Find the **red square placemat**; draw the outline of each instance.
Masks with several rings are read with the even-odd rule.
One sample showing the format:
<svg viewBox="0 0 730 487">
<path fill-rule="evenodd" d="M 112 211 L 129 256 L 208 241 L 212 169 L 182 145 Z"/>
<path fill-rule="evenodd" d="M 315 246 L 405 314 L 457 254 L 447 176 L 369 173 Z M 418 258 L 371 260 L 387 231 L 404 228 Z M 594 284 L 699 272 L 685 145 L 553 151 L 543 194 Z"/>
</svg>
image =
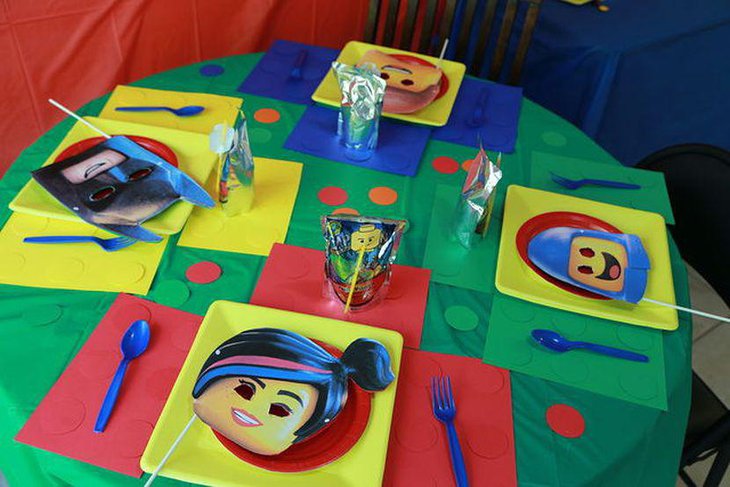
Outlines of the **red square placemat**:
<svg viewBox="0 0 730 487">
<path fill-rule="evenodd" d="M 432 412 L 430 393 L 431 377 L 447 374 L 451 380 L 457 412 L 454 422 L 458 434 L 470 485 L 517 486 L 511 395 L 510 375 L 507 370 L 485 364 L 479 359 L 404 349 L 403 352 L 384 480 L 384 485 L 388 487 L 437 486 L 455 485 L 451 464 L 445 426 L 436 419 Z"/>
<path fill-rule="evenodd" d="M 117 472 L 138 477 L 143 474 L 138 463 L 199 327 L 202 317 L 184 312 L 125 294 L 120 294 L 77 355 L 45 397 L 16 437 L 17 441 Z M 130 363 L 113 412 L 104 433 L 93 433 L 94 424 L 109 385 L 121 359 L 120 340 L 132 321 L 144 319 L 150 323 L 151 337 L 148 349 L 139 357 Z"/>
<path fill-rule="evenodd" d="M 364 310 L 344 314 L 342 305 L 322 295 L 324 276 L 324 253 L 316 250 L 288 245 L 276 244 L 271 251 L 250 301 L 252 304 L 359 323 L 394 330 L 403 334 L 405 347 L 419 348 L 427 300 L 430 270 L 393 264 L 391 282 L 385 299 L 378 303 Z"/>
</svg>

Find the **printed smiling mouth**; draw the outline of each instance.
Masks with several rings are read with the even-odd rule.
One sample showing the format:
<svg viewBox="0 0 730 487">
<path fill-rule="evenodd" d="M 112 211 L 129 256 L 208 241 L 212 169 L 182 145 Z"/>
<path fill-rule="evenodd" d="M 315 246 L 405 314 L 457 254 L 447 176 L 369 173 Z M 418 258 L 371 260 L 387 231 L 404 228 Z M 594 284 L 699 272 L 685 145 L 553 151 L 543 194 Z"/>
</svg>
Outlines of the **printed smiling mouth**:
<svg viewBox="0 0 730 487">
<path fill-rule="evenodd" d="M 231 408 L 231 415 L 234 421 L 239 425 L 245 427 L 250 427 L 261 426 L 262 424 L 257 418 L 244 410 L 236 408 Z"/>
<path fill-rule="evenodd" d="M 619 278 L 621 274 L 621 266 L 618 260 L 614 256 L 609 253 L 605 252 L 601 252 L 604 258 L 605 264 L 604 270 L 601 274 L 596 276 L 597 279 L 611 281 L 615 280 Z"/>
</svg>

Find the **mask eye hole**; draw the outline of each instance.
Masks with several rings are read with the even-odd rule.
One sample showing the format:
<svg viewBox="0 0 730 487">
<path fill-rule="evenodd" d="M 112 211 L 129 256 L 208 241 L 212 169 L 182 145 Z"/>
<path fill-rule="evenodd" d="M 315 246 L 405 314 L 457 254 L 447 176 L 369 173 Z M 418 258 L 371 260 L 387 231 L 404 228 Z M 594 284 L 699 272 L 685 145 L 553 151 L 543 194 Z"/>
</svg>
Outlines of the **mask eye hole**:
<svg viewBox="0 0 730 487">
<path fill-rule="evenodd" d="M 289 407 L 284 404 L 280 403 L 272 403 L 269 409 L 269 414 L 274 416 L 281 417 L 286 417 L 291 415 L 291 411 Z"/>
<path fill-rule="evenodd" d="M 152 168 L 144 168 L 136 171 L 129 176 L 129 180 L 134 181 L 136 181 L 142 179 L 146 177 L 150 174 L 152 173 Z"/>
<path fill-rule="evenodd" d="M 414 84 L 414 81 L 409 79 L 405 79 L 401 81 L 401 83 L 402 85 L 409 86 Z"/>
<path fill-rule="evenodd" d="M 389 74 L 387 73 L 381 73 L 381 75 L 380 75 L 382 79 L 387 80 L 389 79 Z"/>
<path fill-rule="evenodd" d="M 251 400 L 256 390 L 256 386 L 248 382 L 239 379 L 240 385 L 234 388 L 234 391 L 245 400 Z"/>
<path fill-rule="evenodd" d="M 579 251 L 582 256 L 587 257 L 594 257 L 595 253 L 591 248 L 581 248 Z"/>
<path fill-rule="evenodd" d="M 578 267 L 578 271 L 583 274 L 593 274 L 593 270 L 591 266 L 582 265 Z"/>
<path fill-rule="evenodd" d="M 101 201 L 109 197 L 116 192 L 114 186 L 108 186 L 99 190 L 94 193 L 89 197 L 91 201 Z"/>
</svg>

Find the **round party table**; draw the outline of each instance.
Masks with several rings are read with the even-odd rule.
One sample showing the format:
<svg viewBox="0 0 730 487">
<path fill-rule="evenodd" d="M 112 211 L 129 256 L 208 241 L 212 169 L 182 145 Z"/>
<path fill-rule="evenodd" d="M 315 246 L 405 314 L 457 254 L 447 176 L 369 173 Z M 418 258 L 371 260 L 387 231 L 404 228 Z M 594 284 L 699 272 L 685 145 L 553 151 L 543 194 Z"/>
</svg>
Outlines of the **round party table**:
<svg viewBox="0 0 730 487">
<path fill-rule="evenodd" d="M 656 332 L 663 339 L 668 407 L 665 412 L 512 371 L 511 379 L 517 475 L 520 486 L 590 485 L 645 486 L 674 486 L 690 401 L 690 319 L 680 315 L 680 328 L 673 332 Z M 94 329 L 117 295 L 113 293 L 70 291 L 0 285 L 0 468 L 12 486 L 77 485 L 114 486 L 142 485 L 142 481 L 15 442 L 14 437 Z M 336 187 L 348 194 L 345 206 L 365 215 L 408 218 L 409 224 L 396 260 L 400 264 L 422 267 L 436 184 L 460 185 L 465 178 L 464 163 L 475 157 L 476 149 L 430 139 L 415 177 L 404 177 L 333 162 L 284 149 L 285 140 L 305 110 L 306 106 L 243 94 L 252 146 L 256 156 L 304 163 L 303 176 L 285 243 L 323 250 L 319 218 L 337 208 L 318 195 L 323 187 Z M 248 301 L 267 258 L 176 246 L 178 236 L 171 237 L 147 299 L 203 316 L 213 300 Z M 492 283 L 489 293 L 471 291 L 431 282 L 420 349 L 428 351 L 482 358 L 493 299 L 498 293 Z M 533 151 L 615 165 L 619 164 L 570 123 L 526 99 L 522 103 L 516 151 L 503 157 L 505 181 L 499 192 L 493 225 L 499 226 L 507 184 L 528 185 Z M 262 56 L 253 54 L 225 58 L 164 72 L 133 83 L 139 87 L 241 96 L 236 89 Z M 29 171 L 41 165 L 74 123 L 67 118 L 24 151 L 0 182 L 0 214 L 4 223 L 11 214 L 6 205 L 29 179 Z M 185 269 L 199 261 L 214 261 L 224 270 L 219 280 L 204 286 L 191 286 L 190 296 L 179 296 L 170 281 L 186 282 Z M 686 271 L 670 235 L 670 251 L 677 303 L 689 306 Z M 446 311 L 458 304 L 461 315 L 477 316 L 478 324 L 467 332 L 449 324 Z M 28 309 L 53 306 L 58 314 L 31 321 L 24 318 Z M 82 115 L 97 115 L 109 97 L 101 97 L 79 110 Z M 182 485 L 174 480 L 160 478 L 155 485 Z M 471 485 L 491 485 L 488 478 L 474 478 Z M 378 198 L 383 190 L 370 191 L 377 187 L 388 187 L 388 198 Z M 555 413 L 551 421 L 556 432 L 548 425 L 548 409 Z"/>
</svg>

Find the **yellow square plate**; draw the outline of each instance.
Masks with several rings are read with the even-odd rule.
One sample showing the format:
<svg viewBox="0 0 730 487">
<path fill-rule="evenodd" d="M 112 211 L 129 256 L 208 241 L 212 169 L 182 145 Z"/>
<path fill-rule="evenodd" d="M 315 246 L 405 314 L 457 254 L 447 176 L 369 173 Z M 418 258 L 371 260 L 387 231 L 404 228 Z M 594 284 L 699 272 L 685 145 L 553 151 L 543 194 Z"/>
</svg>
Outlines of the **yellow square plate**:
<svg viewBox="0 0 730 487">
<path fill-rule="evenodd" d="M 448 79 L 449 85 L 445 94 L 421 110 L 408 114 L 391 114 L 383 111 L 383 116 L 410 122 L 434 126 L 442 126 L 447 123 L 462 81 L 465 73 L 465 64 L 443 59 L 441 66 L 443 73 Z M 387 54 L 403 54 L 424 59 L 434 64 L 438 63 L 438 58 L 421 54 L 355 41 L 350 41 L 345 46 L 336 61 L 354 66 L 366 52 L 372 49 L 376 49 Z M 312 96 L 313 101 L 336 107 L 340 107 L 341 97 L 341 92 L 333 72 L 330 70 Z"/>
<path fill-rule="evenodd" d="M 538 215 L 551 212 L 564 211 L 584 214 L 599 219 L 616 227 L 624 233 L 639 235 L 652 263 L 644 296 L 675 305 L 675 299 L 665 222 L 659 214 L 616 206 L 515 185 L 511 185 L 507 192 L 496 274 L 496 287 L 503 293 L 547 306 L 606 319 L 642 326 L 672 331 L 678 327 L 677 313 L 674 309 L 641 301 L 637 304 L 614 300 L 600 300 L 578 296 L 560 288 L 545 280 L 536 273 L 523 261 L 518 252 L 516 238 L 518 231 L 525 222 Z"/>
<path fill-rule="evenodd" d="M 217 160 L 217 156 L 209 150 L 208 135 L 170 129 L 91 117 L 84 118 L 108 134 L 138 135 L 154 139 L 168 146 L 177 155 L 178 167 L 202 186 L 206 181 Z M 83 221 L 59 202 L 32 178 L 20 191 L 9 205 L 13 211 L 76 222 Z M 145 222 L 143 226 L 152 232 L 163 235 L 175 234 L 181 230 L 192 211 L 193 204 L 182 201 L 178 201 L 162 213 Z M 78 121 L 43 165 L 47 165 L 53 162 L 58 154 L 76 142 L 99 136 Z"/>
<path fill-rule="evenodd" d="M 403 339 L 397 332 L 314 316 L 225 301 L 217 301 L 211 305 L 207 313 L 142 457 L 141 468 L 148 473 L 154 470 L 193 414 L 191 392 L 201 367 L 209 355 L 220 343 L 245 330 L 261 327 L 274 327 L 286 329 L 332 345 L 343 350 L 356 338 L 367 337 L 381 342 L 389 352 L 396 379 L 387 389 L 373 395 L 370 420 L 362 436 L 349 452 L 333 462 L 315 470 L 296 473 L 281 473 L 268 471 L 244 462 L 221 445 L 207 425 L 196 420 L 162 470 L 162 475 L 184 481 L 217 486 L 242 486 L 295 487 L 300 486 L 339 487 L 347 485 L 380 486 L 382 481 L 399 372 Z"/>
</svg>

